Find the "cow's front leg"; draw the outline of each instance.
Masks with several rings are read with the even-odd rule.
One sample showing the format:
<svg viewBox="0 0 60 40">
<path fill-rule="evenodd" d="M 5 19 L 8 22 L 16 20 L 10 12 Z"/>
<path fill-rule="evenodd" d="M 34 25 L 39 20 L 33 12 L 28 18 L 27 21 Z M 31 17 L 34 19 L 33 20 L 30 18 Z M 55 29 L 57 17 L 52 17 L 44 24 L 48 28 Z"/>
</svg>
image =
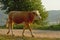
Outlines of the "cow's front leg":
<svg viewBox="0 0 60 40">
<path fill-rule="evenodd" d="M 32 30 L 29 23 L 26 23 L 26 27 L 28 28 L 31 33 L 32 37 L 34 37 L 33 32 L 32 34 Z"/>
<path fill-rule="evenodd" d="M 32 34 L 32 30 L 29 23 L 28 25 L 29 30 L 31 33 L 32 37 L 34 37 L 33 32 Z"/>
<path fill-rule="evenodd" d="M 22 36 L 24 36 L 25 28 L 24 26 L 23 29 Z"/>
<path fill-rule="evenodd" d="M 27 24 L 25 23 L 24 22 L 23 33 L 22 31 L 22 36 L 24 36 L 25 29 L 27 28 Z"/>
</svg>

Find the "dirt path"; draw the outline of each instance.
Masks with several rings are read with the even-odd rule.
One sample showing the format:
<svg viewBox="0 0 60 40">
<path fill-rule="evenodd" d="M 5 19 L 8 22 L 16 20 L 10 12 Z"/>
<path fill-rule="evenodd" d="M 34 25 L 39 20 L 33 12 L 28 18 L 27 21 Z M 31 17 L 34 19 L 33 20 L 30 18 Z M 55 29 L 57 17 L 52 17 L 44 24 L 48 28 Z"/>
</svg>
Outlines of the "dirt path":
<svg viewBox="0 0 60 40">
<path fill-rule="evenodd" d="M 55 31 L 43 30 L 32 30 L 35 37 L 43 37 L 56 38 L 60 38 L 60 31 Z M 15 36 L 22 36 L 22 30 L 20 29 L 21 30 L 15 29 L 14 28 L 13 32 Z M 0 34 L 5 35 L 6 35 L 7 29 L 0 29 Z M 25 36 L 31 37 L 30 31 L 28 30 L 25 31 Z M 10 34 L 8 35 L 11 35 L 11 31 Z"/>
</svg>

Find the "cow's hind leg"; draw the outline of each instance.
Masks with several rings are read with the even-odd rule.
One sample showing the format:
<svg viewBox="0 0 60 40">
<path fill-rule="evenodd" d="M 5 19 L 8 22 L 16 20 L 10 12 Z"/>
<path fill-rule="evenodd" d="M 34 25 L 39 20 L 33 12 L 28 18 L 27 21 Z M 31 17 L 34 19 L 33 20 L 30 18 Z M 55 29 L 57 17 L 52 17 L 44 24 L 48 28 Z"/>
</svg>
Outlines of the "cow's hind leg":
<svg viewBox="0 0 60 40">
<path fill-rule="evenodd" d="M 7 34 L 11 33 L 10 32 L 10 30 L 13 36 L 13 23 L 9 23 L 8 26 L 8 30 Z"/>
<path fill-rule="evenodd" d="M 12 36 L 14 36 L 13 31 L 13 27 L 14 23 L 12 21 L 11 26 L 11 30 Z"/>
<path fill-rule="evenodd" d="M 10 25 L 8 22 L 6 25 L 7 28 L 8 26 L 8 30 L 7 34 L 11 33 L 10 32 L 10 28 L 11 30 Z"/>
<path fill-rule="evenodd" d="M 11 33 L 10 32 L 10 29 L 9 27 L 7 34 Z"/>
<path fill-rule="evenodd" d="M 6 28 L 7 26 L 8 30 L 7 34 L 9 34 L 10 30 L 9 25 L 9 21 L 7 19 L 6 24 Z"/>
</svg>

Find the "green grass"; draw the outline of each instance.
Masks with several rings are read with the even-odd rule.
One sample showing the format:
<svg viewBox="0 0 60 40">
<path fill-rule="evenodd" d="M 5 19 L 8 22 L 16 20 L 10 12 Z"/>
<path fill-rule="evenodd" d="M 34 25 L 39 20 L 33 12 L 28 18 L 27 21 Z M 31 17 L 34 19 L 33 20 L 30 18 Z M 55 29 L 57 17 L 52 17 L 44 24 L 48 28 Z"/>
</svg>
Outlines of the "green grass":
<svg viewBox="0 0 60 40">
<path fill-rule="evenodd" d="M 60 31 L 60 24 L 53 25 L 47 26 L 48 25 L 44 26 L 43 24 L 43 26 L 35 24 L 33 24 L 29 26 L 33 29 L 44 30 L 49 30 Z M 23 29 L 24 25 L 22 24 L 18 25 L 14 25 L 14 27 L 12 28 L 17 29 Z M 6 29 L 6 28 L 5 24 L 4 26 L 0 26 L 0 29 Z"/>
<path fill-rule="evenodd" d="M 25 37 L 13 36 L 1 35 L 0 36 L 0 40 L 60 40 L 60 38 L 39 38 L 29 37 Z"/>
</svg>

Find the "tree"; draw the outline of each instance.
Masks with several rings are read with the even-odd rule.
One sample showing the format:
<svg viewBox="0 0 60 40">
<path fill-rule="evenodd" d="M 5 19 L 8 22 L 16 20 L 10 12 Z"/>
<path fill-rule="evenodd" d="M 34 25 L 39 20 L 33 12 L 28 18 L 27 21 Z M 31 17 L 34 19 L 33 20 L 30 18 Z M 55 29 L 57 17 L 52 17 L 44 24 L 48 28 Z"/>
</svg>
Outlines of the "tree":
<svg viewBox="0 0 60 40">
<path fill-rule="evenodd" d="M 47 20 L 46 19 L 48 15 L 48 14 L 43 5 L 42 4 L 41 0 L 3 0 L 0 2 L 4 4 L 4 5 L 2 9 L 7 9 L 8 8 L 7 12 L 6 10 L 7 13 L 11 11 L 30 11 L 35 10 L 39 10 L 40 13 L 42 18 L 41 21 Z"/>
</svg>

